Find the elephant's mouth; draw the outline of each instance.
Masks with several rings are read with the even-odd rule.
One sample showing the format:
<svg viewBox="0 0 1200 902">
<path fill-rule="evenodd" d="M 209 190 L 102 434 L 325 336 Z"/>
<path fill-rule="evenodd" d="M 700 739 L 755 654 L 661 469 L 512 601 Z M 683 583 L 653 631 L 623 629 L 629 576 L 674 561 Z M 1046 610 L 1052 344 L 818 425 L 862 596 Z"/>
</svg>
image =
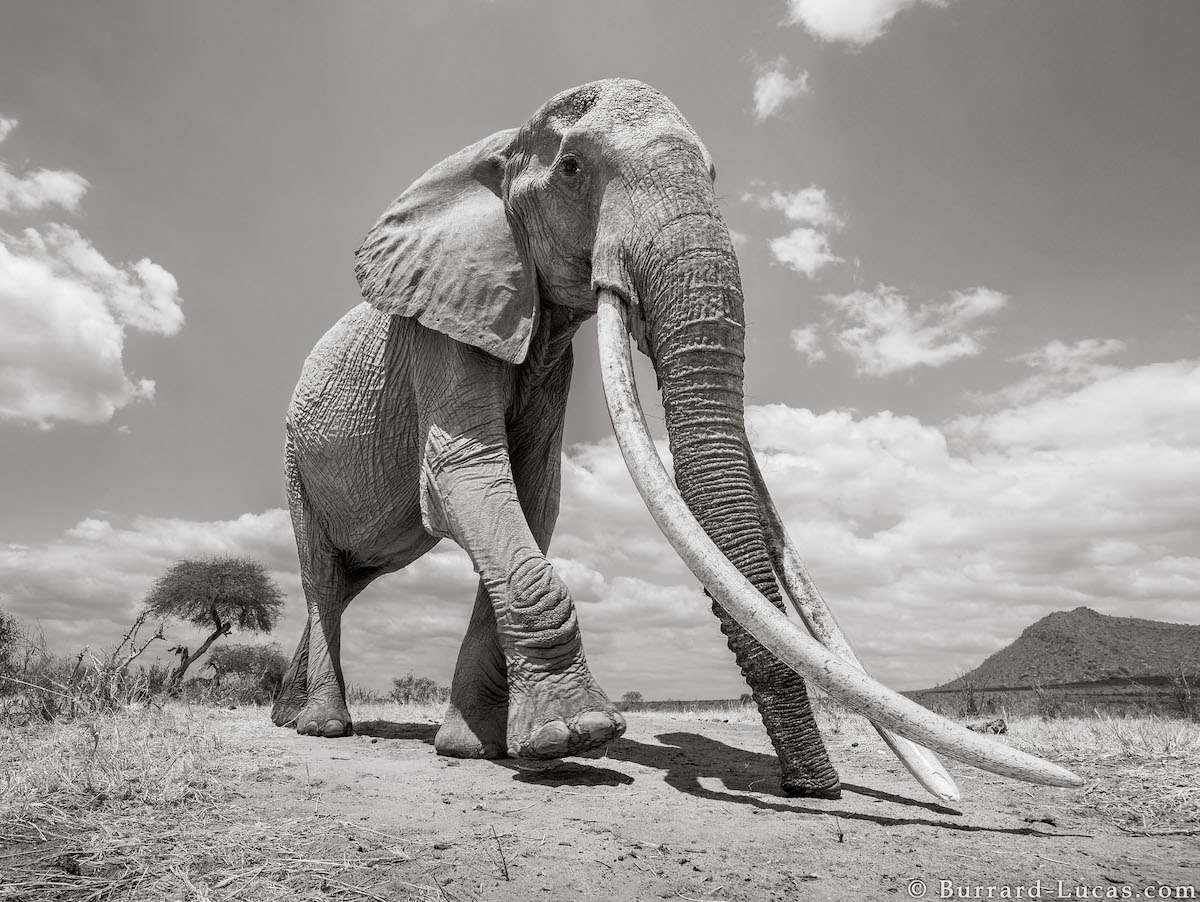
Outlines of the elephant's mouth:
<svg viewBox="0 0 1200 902">
<path fill-rule="evenodd" d="M 970 732 L 876 682 L 864 672 L 817 591 L 785 531 L 756 466 L 752 470 L 765 534 L 776 575 L 812 635 L 769 603 L 717 547 L 698 522 L 660 460 L 639 401 L 630 358 L 629 337 L 632 333 L 640 348 L 650 354 L 649 335 L 640 305 L 627 303 L 611 290 L 599 290 L 598 333 L 602 378 L 610 416 L 623 457 L 637 487 L 659 528 L 698 580 L 731 616 L 783 663 L 877 726 L 886 742 L 923 785 L 941 799 L 958 799 L 956 786 L 934 756 L 920 745 L 993 773 L 1040 784 L 1070 787 L 1083 786 L 1083 781 L 1069 770 Z"/>
</svg>

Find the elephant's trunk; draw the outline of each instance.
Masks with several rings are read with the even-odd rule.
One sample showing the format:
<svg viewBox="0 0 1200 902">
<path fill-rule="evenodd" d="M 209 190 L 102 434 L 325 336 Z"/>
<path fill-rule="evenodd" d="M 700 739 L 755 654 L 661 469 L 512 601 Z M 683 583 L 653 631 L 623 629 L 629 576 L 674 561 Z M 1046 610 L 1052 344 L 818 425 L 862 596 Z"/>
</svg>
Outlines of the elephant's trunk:
<svg viewBox="0 0 1200 902">
<path fill-rule="evenodd" d="M 638 488 L 660 528 L 714 600 L 714 610 L 756 699 L 782 764 L 785 789 L 810 794 L 837 794 L 838 784 L 813 721 L 801 671 L 850 708 L 898 734 L 981 768 L 1029 781 L 1064 786 L 1082 785 L 1078 777 L 1065 769 L 970 733 L 871 680 L 827 628 L 814 629 L 824 646 L 784 615 L 775 570 L 777 564 L 802 613 L 821 615 L 772 506 L 750 454 L 744 428 L 743 394 L 744 322 L 740 277 L 730 238 L 710 190 L 658 190 L 659 210 L 668 210 L 627 255 L 631 292 L 599 285 L 598 335 L 605 392 L 618 442 Z M 633 380 L 626 327 L 643 337 L 661 384 L 676 484 L 666 474 L 645 424 Z M 923 773 L 934 792 L 956 793 L 915 747 L 907 750 L 915 773 Z M 687 185 L 687 161 L 675 171 L 677 185 Z"/>
<path fill-rule="evenodd" d="M 782 612 L 783 606 L 764 536 L 745 435 L 743 402 L 744 320 L 740 277 L 728 230 L 708 195 L 684 197 L 663 229 L 655 234 L 637 283 L 644 313 L 647 344 L 660 382 L 677 485 L 685 502 L 716 546 L 766 599 Z M 798 794 L 836 796 L 840 788 L 812 715 L 803 678 L 774 657 L 714 600 L 713 609 L 755 699 L 781 762 L 785 789 Z"/>
</svg>

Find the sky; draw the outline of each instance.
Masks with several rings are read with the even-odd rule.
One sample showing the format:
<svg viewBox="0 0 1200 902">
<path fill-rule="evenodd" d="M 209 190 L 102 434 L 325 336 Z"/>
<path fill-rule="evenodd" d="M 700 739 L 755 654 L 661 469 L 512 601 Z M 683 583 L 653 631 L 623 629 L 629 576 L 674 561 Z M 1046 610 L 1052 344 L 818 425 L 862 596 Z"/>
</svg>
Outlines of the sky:
<svg viewBox="0 0 1200 902">
<path fill-rule="evenodd" d="M 280 471 L 283 414 L 303 360 L 322 332 L 359 300 L 351 254 L 384 207 L 431 164 L 490 133 L 519 124 L 557 91 L 604 76 L 638 77 L 668 94 L 701 135 L 718 165 L 718 193 L 738 250 L 746 293 L 748 423 L 771 490 L 814 576 L 870 671 L 897 689 L 927 687 L 968 670 L 1047 612 L 1084 605 L 1114 615 L 1200 622 L 1200 53 L 1200 6 L 1188 0 L 1009 0 L 836 0 L 394 3 L 39 3 L 8 8 L 0 44 L 0 603 L 62 651 L 114 642 L 135 615 L 152 579 L 178 558 L 238 553 L 262 559 L 289 597 L 275 640 L 291 653 L 304 611 Z M 591 324 L 577 336 L 559 522 L 551 553 L 575 599 L 592 667 L 611 696 L 635 689 L 650 697 L 728 697 L 744 690 L 704 596 L 654 528 L 624 469 L 604 410 Z M 346 611 L 344 653 L 348 680 L 379 687 L 408 670 L 448 682 L 477 581 L 464 554 L 447 541 L 405 571 L 379 580 Z"/>
</svg>

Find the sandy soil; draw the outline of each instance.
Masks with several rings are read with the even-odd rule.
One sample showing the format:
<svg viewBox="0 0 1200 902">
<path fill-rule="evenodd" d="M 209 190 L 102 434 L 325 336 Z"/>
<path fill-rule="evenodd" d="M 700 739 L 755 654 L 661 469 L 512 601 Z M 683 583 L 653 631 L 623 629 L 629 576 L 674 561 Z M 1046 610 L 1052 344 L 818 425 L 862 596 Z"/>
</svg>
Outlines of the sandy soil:
<svg viewBox="0 0 1200 902">
<path fill-rule="evenodd" d="M 358 717 L 358 735 L 341 741 L 312 738 L 269 726 L 261 712 L 218 712 L 242 741 L 262 745 L 264 763 L 246 776 L 238 810 L 249 820 L 314 816 L 327 832 L 326 853 L 393 856 L 368 885 L 376 898 L 761 900 L 916 897 L 924 880 L 927 898 L 948 898 L 941 880 L 952 880 L 955 893 L 1004 899 L 1041 882 L 1041 898 L 1071 897 L 1110 898 L 1127 886 L 1135 899 L 1149 887 L 1194 887 L 1200 880 L 1200 839 L 1193 835 L 1136 836 L 1122 829 L 1085 793 L 1029 787 L 966 768 L 955 768 L 965 799 L 958 810 L 929 802 L 872 735 L 852 726 L 828 739 L 846 787 L 841 801 L 792 800 L 777 793 L 774 758 L 760 724 L 680 715 L 630 713 L 628 734 L 599 759 L 558 762 L 536 768 L 514 762 L 458 761 L 437 757 L 431 745 L 437 725 Z M 1103 765 L 1095 764 L 1084 775 L 1103 783 Z M 364 835 L 377 841 L 365 849 Z"/>
</svg>

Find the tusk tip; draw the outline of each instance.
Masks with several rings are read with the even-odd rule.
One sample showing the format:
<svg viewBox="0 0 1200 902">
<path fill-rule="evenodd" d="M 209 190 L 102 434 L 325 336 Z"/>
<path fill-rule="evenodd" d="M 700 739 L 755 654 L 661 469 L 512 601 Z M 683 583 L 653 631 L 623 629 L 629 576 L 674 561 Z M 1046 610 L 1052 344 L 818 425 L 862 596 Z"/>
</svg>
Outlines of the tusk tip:
<svg viewBox="0 0 1200 902">
<path fill-rule="evenodd" d="M 956 785 L 951 782 L 939 779 L 931 779 L 926 787 L 935 797 L 944 802 L 957 802 L 961 801 L 961 793 Z"/>
</svg>

